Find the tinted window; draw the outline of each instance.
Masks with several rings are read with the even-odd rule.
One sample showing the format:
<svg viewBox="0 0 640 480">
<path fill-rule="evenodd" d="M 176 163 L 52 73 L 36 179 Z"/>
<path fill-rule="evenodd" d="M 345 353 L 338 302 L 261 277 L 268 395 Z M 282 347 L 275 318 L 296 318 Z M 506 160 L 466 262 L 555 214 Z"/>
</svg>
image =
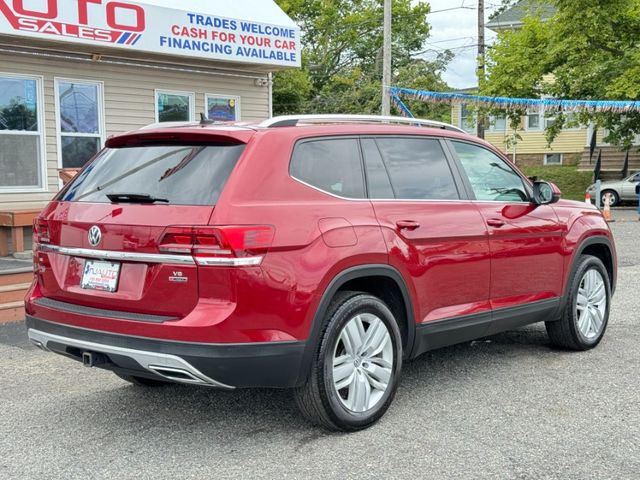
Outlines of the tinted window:
<svg viewBox="0 0 640 480">
<path fill-rule="evenodd" d="M 241 145 L 222 146 L 149 146 L 129 148 L 108 149 L 103 151 L 74 181 L 69 189 L 63 192 L 61 200 L 106 203 L 110 202 L 106 195 L 120 193 L 149 195 L 155 198 L 167 199 L 169 204 L 184 205 L 214 205 L 245 146 Z"/>
<path fill-rule="evenodd" d="M 354 139 L 328 139 L 303 142 L 296 146 L 291 164 L 290 173 L 293 177 L 322 190 L 340 196 L 350 198 L 364 198 L 364 181 L 358 141 Z"/>
<path fill-rule="evenodd" d="M 477 200 L 492 201 L 529 201 L 530 197 L 522 179 L 511 167 L 508 163 L 490 151 L 481 147 L 461 142 L 452 142 L 468 177 Z"/>
<path fill-rule="evenodd" d="M 439 200 L 460 199 L 451 170 L 439 141 L 434 139 L 406 138 L 388 137 L 390 138 L 377 138 L 376 141 L 392 183 L 396 198 L 401 199 L 434 199 Z"/>
<path fill-rule="evenodd" d="M 362 139 L 362 147 L 365 160 L 365 166 L 370 198 L 377 199 L 394 199 L 395 195 L 391 185 L 387 171 L 377 146 L 375 140 L 371 139 Z"/>
</svg>

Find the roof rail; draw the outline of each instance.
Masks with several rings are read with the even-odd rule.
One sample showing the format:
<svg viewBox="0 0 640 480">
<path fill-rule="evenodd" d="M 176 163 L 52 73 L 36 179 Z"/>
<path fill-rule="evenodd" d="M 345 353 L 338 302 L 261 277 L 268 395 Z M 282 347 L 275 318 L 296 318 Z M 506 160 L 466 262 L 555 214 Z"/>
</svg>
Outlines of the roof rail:
<svg viewBox="0 0 640 480">
<path fill-rule="evenodd" d="M 320 114 L 316 115 L 294 115 L 274 117 L 258 125 L 263 128 L 272 128 L 296 126 L 300 123 L 381 123 L 414 125 L 437 128 L 465 133 L 463 130 L 450 124 L 432 120 L 391 116 L 363 115 L 327 114 Z"/>
</svg>

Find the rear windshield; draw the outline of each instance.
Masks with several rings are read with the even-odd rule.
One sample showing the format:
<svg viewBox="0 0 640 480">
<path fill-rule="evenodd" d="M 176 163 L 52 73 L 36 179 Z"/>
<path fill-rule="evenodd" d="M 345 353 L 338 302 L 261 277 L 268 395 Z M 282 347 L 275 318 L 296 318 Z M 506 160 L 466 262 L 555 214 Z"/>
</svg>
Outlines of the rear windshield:
<svg viewBox="0 0 640 480">
<path fill-rule="evenodd" d="M 107 195 L 120 194 L 146 195 L 167 200 L 161 204 L 186 205 L 215 205 L 230 174 L 246 145 L 173 146 L 143 146 L 126 148 L 106 149 L 75 179 L 70 187 L 62 192 L 58 200 L 80 202 L 111 203 Z"/>
</svg>

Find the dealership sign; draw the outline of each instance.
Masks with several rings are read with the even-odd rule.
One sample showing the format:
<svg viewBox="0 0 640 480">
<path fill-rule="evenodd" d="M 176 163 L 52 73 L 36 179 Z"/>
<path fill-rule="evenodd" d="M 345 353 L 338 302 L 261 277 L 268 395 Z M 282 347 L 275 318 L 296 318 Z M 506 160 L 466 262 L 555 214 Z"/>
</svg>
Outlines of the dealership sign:
<svg viewBox="0 0 640 480">
<path fill-rule="evenodd" d="M 0 34 L 6 34 L 98 46 L 108 46 L 137 51 L 246 63 L 300 67 L 300 31 L 292 24 L 286 26 L 266 24 L 249 20 L 220 17 L 209 14 L 168 8 L 131 1 L 99 0 L 0 0 Z"/>
</svg>

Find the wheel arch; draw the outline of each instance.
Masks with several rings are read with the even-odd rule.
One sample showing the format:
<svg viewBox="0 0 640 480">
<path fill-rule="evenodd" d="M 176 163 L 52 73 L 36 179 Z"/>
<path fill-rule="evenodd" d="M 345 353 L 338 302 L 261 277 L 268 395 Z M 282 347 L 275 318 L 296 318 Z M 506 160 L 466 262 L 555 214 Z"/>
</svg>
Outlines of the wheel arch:
<svg viewBox="0 0 640 480">
<path fill-rule="evenodd" d="M 586 239 L 581 243 L 577 250 L 572 263 L 572 274 L 573 272 L 578 260 L 581 255 L 590 255 L 594 256 L 602 261 L 606 268 L 610 278 L 610 285 L 612 293 L 615 291 L 617 275 L 615 252 L 611 242 L 606 236 L 594 236 Z"/>
<path fill-rule="evenodd" d="M 403 337 L 403 342 L 405 346 L 404 357 L 409 358 L 412 352 L 414 344 L 416 327 L 415 322 L 415 315 L 410 294 L 402 275 L 394 268 L 388 265 L 380 264 L 370 264 L 351 267 L 337 274 L 328 285 L 323 293 L 313 318 L 313 322 L 307 339 L 298 381 L 299 386 L 306 380 L 310 371 L 314 354 L 318 346 L 324 323 L 324 318 L 334 296 L 339 292 L 344 290 L 355 289 L 376 295 L 385 300 L 384 294 L 380 295 L 380 288 L 366 288 L 366 282 L 382 278 L 389 282 L 393 282 L 400 294 L 402 305 L 389 305 L 396 314 L 399 307 L 403 307 L 403 325 L 399 324 Z"/>
<path fill-rule="evenodd" d="M 586 238 L 578 244 L 572 259 L 569 274 L 565 279 L 564 293 L 558 311 L 558 315 L 564 310 L 570 294 L 569 287 L 570 282 L 576 270 L 580 257 L 585 254 L 594 256 L 602 261 L 609 275 L 611 289 L 612 295 L 615 291 L 617 272 L 615 250 L 610 239 L 602 235 L 597 235 Z"/>
</svg>

